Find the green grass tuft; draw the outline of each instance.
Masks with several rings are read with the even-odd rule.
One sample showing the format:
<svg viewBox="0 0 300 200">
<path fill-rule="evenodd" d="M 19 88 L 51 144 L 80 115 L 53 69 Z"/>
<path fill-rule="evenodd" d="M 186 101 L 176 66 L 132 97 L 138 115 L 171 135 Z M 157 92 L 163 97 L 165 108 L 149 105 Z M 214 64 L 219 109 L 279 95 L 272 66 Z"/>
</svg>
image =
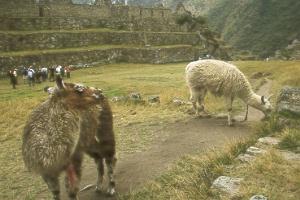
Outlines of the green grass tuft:
<svg viewBox="0 0 300 200">
<path fill-rule="evenodd" d="M 282 134 L 282 138 L 280 144 L 279 142 L 279 147 L 283 149 L 286 149 L 294 151 L 300 153 L 300 130 L 298 129 L 285 129 Z"/>
<path fill-rule="evenodd" d="M 268 135 L 276 134 L 276 133 L 281 131 L 283 127 L 284 126 L 280 123 L 279 122 L 279 118 L 278 114 L 274 113 L 273 113 L 269 118 L 259 124 L 258 127 L 257 132 L 260 137 L 264 137 Z"/>
</svg>

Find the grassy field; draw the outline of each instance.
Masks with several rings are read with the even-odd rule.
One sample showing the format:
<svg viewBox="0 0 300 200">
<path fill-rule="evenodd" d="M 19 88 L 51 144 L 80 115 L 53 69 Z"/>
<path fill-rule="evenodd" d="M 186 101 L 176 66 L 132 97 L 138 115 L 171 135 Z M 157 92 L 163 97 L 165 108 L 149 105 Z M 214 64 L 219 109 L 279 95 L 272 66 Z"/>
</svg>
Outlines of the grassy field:
<svg viewBox="0 0 300 200">
<path fill-rule="evenodd" d="M 187 116 L 186 111 L 189 107 L 176 107 L 170 103 L 175 96 L 184 100 L 188 100 L 189 94 L 184 79 L 184 70 L 187 63 L 180 63 L 178 64 L 152 65 L 142 64 L 114 64 L 77 70 L 72 73 L 70 81 L 82 83 L 86 85 L 102 88 L 108 97 L 126 95 L 131 92 L 140 92 L 145 99 L 150 95 L 160 95 L 161 100 L 161 104 L 157 106 L 153 106 L 146 104 L 112 103 L 114 115 L 118 154 L 126 154 L 147 149 L 156 135 L 154 131 L 150 134 L 145 134 L 149 128 L 146 124 L 155 123 L 162 123 L 184 118 Z M 22 132 L 26 119 L 33 108 L 39 103 L 48 97 L 43 91 L 43 87 L 47 85 L 53 85 L 53 83 L 43 83 L 31 88 L 27 85 L 19 84 L 16 90 L 12 90 L 8 80 L 0 80 L 0 107 L 2 114 L 0 117 L 0 139 L 1 143 L 0 158 L 1 162 L 0 169 L 0 199 L 35 199 L 37 194 L 47 190 L 46 187 L 39 177 L 28 173 L 23 164 L 21 154 L 21 144 Z M 194 184 L 193 170 L 197 170 L 208 164 L 202 159 L 211 160 L 211 157 L 205 158 L 193 157 L 186 158 L 175 167 L 179 174 L 175 181 L 182 177 L 182 181 L 179 185 L 166 175 L 159 179 L 155 184 L 155 190 L 150 186 L 144 190 L 145 194 L 150 194 L 142 198 L 134 195 L 127 198 L 134 199 L 159 199 L 157 197 L 162 197 L 162 199 L 179 199 L 184 196 L 186 188 Z M 277 93 L 280 88 L 284 85 L 289 85 L 300 86 L 300 62 L 295 61 L 285 62 L 281 61 L 263 62 L 235 62 L 248 77 L 255 72 L 270 72 L 271 74 L 268 78 L 273 79 L 273 92 Z M 215 112 L 223 109 L 223 103 L 222 99 L 213 97 L 208 94 L 207 101 L 207 107 L 209 111 Z M 160 193 L 167 188 L 163 186 L 166 181 L 170 184 L 169 191 L 162 196 L 151 196 L 150 192 Z M 218 172 L 222 169 L 217 166 L 213 170 Z M 201 194 L 193 190 L 194 197 Z M 239 101 L 235 106 L 237 108 L 241 107 Z M 181 174 L 182 169 L 187 173 Z M 174 189 L 179 187 L 183 189 L 180 190 Z M 220 158 L 212 156 L 216 159 Z M 134 126 L 127 126 L 130 124 Z"/>
</svg>

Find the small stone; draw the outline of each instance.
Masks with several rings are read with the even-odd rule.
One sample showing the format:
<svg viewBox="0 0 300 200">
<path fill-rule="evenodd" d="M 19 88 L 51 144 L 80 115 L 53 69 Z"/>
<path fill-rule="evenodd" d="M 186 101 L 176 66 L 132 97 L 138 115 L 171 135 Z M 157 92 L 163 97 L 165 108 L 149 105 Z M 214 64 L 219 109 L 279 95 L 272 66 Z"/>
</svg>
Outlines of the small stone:
<svg viewBox="0 0 300 200">
<path fill-rule="evenodd" d="M 263 144 L 272 145 L 276 145 L 281 141 L 277 138 L 271 137 L 262 137 L 264 138 L 259 138 L 258 141 L 259 142 Z"/>
<path fill-rule="evenodd" d="M 246 162 L 249 163 L 255 159 L 255 156 L 247 154 L 241 154 L 236 158 L 242 162 Z"/>
<path fill-rule="evenodd" d="M 250 146 L 252 147 L 250 147 L 246 150 L 246 154 L 247 153 L 251 155 L 255 155 L 253 156 L 261 154 L 266 153 L 266 151 L 256 147 Z"/>
<path fill-rule="evenodd" d="M 264 74 L 261 72 L 256 72 L 252 74 L 251 77 L 253 79 L 257 79 L 262 78 Z"/>
<path fill-rule="evenodd" d="M 220 176 L 213 182 L 212 187 L 212 188 L 217 189 L 230 195 L 231 196 L 233 196 L 237 194 L 239 190 L 240 182 L 244 179 L 240 178 L 233 178 L 225 176 Z"/>
<path fill-rule="evenodd" d="M 160 99 L 159 95 L 151 95 L 153 96 L 149 96 L 148 99 L 148 103 L 160 103 Z"/>
<path fill-rule="evenodd" d="M 142 99 L 142 97 L 140 93 L 134 92 L 135 93 L 130 93 L 129 96 L 130 100 L 137 101 L 141 101 Z"/>
<path fill-rule="evenodd" d="M 249 200 L 268 200 L 268 198 L 262 195 L 256 195 L 252 196 Z"/>
<path fill-rule="evenodd" d="M 136 115 L 138 113 L 136 111 L 132 110 L 131 109 L 129 113 L 132 115 Z"/>
<path fill-rule="evenodd" d="M 182 99 L 175 97 L 172 101 L 173 104 L 177 106 L 180 106 L 186 104 L 185 101 L 182 100 Z"/>
<path fill-rule="evenodd" d="M 127 100 L 126 99 L 126 97 L 122 96 L 116 96 L 112 98 L 111 101 L 114 102 L 119 102 Z"/>
</svg>

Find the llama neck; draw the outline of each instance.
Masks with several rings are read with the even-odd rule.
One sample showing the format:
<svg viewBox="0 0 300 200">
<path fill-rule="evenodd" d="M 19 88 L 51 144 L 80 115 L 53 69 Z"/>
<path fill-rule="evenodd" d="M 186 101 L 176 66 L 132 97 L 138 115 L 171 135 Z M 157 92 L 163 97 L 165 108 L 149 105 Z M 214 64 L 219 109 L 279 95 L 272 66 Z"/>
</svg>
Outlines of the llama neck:
<svg viewBox="0 0 300 200">
<path fill-rule="evenodd" d="M 261 97 L 262 96 L 258 95 L 252 91 L 247 97 L 245 102 L 249 105 L 259 110 L 263 111 L 261 103 Z"/>
<path fill-rule="evenodd" d="M 81 116 L 75 111 L 68 108 L 61 102 L 51 102 L 50 100 L 49 104 L 50 104 L 48 108 L 49 116 L 49 126 L 55 127 L 57 131 L 58 130 L 66 134 L 70 134 L 72 135 L 75 133 L 79 132 L 80 126 Z"/>
</svg>

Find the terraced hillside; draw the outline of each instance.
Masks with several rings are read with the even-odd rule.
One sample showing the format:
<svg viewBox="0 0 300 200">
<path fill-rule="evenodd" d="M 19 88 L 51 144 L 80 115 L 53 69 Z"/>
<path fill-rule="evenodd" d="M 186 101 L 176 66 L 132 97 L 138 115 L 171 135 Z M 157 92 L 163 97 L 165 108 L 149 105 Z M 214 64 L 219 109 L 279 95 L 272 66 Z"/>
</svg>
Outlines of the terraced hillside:
<svg viewBox="0 0 300 200">
<path fill-rule="evenodd" d="M 60 3 L 54 3 L 41 4 L 29 3 L 22 5 L 20 2 L 15 4 L 7 4 L 2 0 L 0 4 L 0 64 L 1 72 L 5 73 L 7 68 L 16 67 L 24 65 L 48 66 L 56 64 L 67 65 L 81 65 L 86 64 L 90 65 L 102 63 L 121 62 L 144 63 L 162 63 L 188 61 L 196 59 L 209 51 L 205 41 L 199 37 L 199 33 L 193 32 L 189 32 L 186 25 L 180 25 L 176 23 L 176 19 L 177 13 L 172 13 L 171 10 L 164 8 L 146 8 L 117 5 L 76 5 L 63 1 Z"/>
</svg>

